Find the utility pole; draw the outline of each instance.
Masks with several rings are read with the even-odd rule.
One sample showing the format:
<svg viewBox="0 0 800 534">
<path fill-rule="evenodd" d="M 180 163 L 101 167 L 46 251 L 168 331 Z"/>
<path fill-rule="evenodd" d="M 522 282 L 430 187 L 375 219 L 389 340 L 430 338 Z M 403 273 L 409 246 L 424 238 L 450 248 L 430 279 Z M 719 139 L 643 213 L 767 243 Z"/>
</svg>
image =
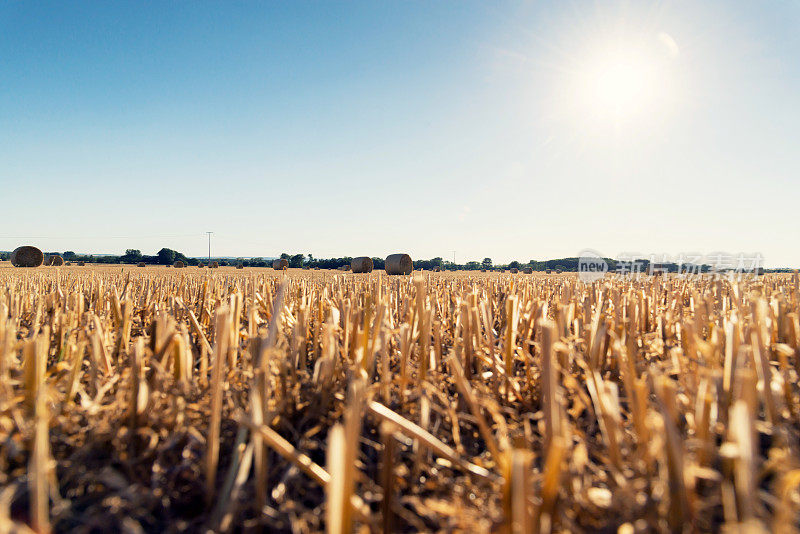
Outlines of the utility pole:
<svg viewBox="0 0 800 534">
<path fill-rule="evenodd" d="M 453 264 L 455 267 L 456 261 L 456 252 L 454 249 L 453 254 Z"/>
<path fill-rule="evenodd" d="M 208 262 L 210 265 L 211 259 L 211 236 L 214 232 L 207 231 L 208 239 Z"/>
</svg>

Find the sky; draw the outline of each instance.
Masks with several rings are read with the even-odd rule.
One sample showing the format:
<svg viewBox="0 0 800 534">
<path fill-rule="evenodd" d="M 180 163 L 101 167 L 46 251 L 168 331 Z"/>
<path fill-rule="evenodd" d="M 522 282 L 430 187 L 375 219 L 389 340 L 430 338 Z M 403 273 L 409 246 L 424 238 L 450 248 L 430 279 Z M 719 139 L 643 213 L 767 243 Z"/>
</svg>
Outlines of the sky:
<svg viewBox="0 0 800 534">
<path fill-rule="evenodd" d="M 669 2 L 459 2 L 3 2 L 0 12 L 0 251 L 31 243 L 47 251 L 119 253 L 130 247 L 151 255 L 165 245 L 191 256 L 206 255 L 210 230 L 213 256 L 271 257 L 284 252 L 330 257 L 408 253 L 417 258 L 506 261 L 571 257 L 588 248 L 610 257 L 651 253 L 673 259 L 683 254 L 761 254 L 767 266 L 800 267 L 798 208 L 800 194 L 800 2 L 679 1 Z"/>
</svg>

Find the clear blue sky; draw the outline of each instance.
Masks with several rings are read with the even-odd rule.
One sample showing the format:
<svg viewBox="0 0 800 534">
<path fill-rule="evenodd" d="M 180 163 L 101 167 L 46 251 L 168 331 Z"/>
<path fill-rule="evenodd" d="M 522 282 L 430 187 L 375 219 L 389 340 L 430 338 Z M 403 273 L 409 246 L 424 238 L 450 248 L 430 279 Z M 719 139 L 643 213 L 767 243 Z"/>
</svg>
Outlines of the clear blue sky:
<svg viewBox="0 0 800 534">
<path fill-rule="evenodd" d="M 265 256 L 302 252 L 324 257 L 407 251 L 416 257 L 455 256 L 459 262 L 491 256 L 496 262 L 573 256 L 588 246 L 603 253 L 761 252 L 770 266 L 800 266 L 798 215 L 800 184 L 800 3 L 796 2 L 321 2 L 62 2 L 51 4 L 19 1 L 0 4 L 0 188 L 2 199 L 1 251 L 29 242 L 47 250 L 112 253 L 135 247 L 150 255 L 165 245 L 193 256 L 206 254 L 206 229 L 212 231 L 215 255 Z"/>
</svg>

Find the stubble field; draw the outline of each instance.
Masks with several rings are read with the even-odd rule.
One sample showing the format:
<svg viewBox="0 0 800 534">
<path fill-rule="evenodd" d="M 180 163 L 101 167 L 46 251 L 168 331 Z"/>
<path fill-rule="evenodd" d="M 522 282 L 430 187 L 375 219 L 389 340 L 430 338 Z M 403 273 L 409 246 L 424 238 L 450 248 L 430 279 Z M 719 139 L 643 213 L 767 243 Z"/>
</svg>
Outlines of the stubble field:
<svg viewBox="0 0 800 534">
<path fill-rule="evenodd" d="M 0 530 L 100 532 L 241 531 L 310 532 L 320 531 L 631 532 L 742 529 L 789 532 L 798 524 L 800 471 L 800 322 L 798 275 L 768 275 L 737 280 L 672 275 L 582 282 L 574 275 L 415 272 L 410 276 L 296 270 L 73 266 L 15 269 L 0 262 Z"/>
</svg>

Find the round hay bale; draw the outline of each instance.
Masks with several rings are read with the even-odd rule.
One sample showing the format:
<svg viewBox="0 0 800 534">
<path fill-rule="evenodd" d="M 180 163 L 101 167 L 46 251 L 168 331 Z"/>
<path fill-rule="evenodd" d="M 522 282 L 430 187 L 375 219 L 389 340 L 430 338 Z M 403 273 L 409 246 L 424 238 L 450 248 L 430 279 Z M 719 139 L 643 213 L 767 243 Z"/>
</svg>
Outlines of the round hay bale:
<svg viewBox="0 0 800 534">
<path fill-rule="evenodd" d="M 48 256 L 45 262 L 46 265 L 51 266 L 61 266 L 64 264 L 64 260 L 61 256 L 57 254 L 53 254 L 53 255 Z"/>
<path fill-rule="evenodd" d="M 441 270 L 442 269 L 438 266 L 435 266 L 433 270 L 435 272 L 440 272 Z"/>
<path fill-rule="evenodd" d="M 278 270 L 284 270 L 288 269 L 288 260 L 284 259 L 277 259 L 273 261 L 273 269 Z"/>
<path fill-rule="evenodd" d="M 337 267 L 337 270 L 342 271 L 348 271 L 350 270 L 350 266 L 348 265 L 344 265 Z"/>
<path fill-rule="evenodd" d="M 209 268 L 215 269 L 213 268 L 219 268 L 219 264 L 217 261 L 213 261 L 209 263 Z"/>
<path fill-rule="evenodd" d="M 185 263 L 183 262 L 184 261 L 178 260 L 174 262 L 173 266 L 176 268 L 183 268 L 185 267 Z"/>
<path fill-rule="evenodd" d="M 205 264 L 201 262 L 201 263 L 198 264 L 199 269 L 200 268 L 204 268 L 205 266 Z"/>
<path fill-rule="evenodd" d="M 550 269 L 546 269 L 546 274 L 551 274 L 552 272 L 552 270 Z"/>
<path fill-rule="evenodd" d="M 533 269 L 531 267 L 527 267 L 523 269 L 523 273 L 526 274 L 531 274 L 533 273 Z"/>
<path fill-rule="evenodd" d="M 511 268 L 510 271 L 511 274 L 516 274 L 520 271 L 516 268 Z"/>
<path fill-rule="evenodd" d="M 66 266 L 71 266 L 71 262 L 68 261 L 66 262 L 65 263 Z"/>
<path fill-rule="evenodd" d="M 555 274 L 562 274 L 562 270 L 560 269 L 556 269 L 555 272 Z"/>
<path fill-rule="evenodd" d="M 351 260 L 350 268 L 353 273 L 368 273 L 372 272 L 374 267 L 374 263 L 372 259 L 368 257 L 358 257 Z"/>
<path fill-rule="evenodd" d="M 237 269 L 244 269 L 244 264 L 240 262 L 241 263 L 237 263 L 236 268 Z"/>
<path fill-rule="evenodd" d="M 85 262 L 84 261 L 80 261 L 76 264 L 79 266 L 85 266 Z"/>
<path fill-rule="evenodd" d="M 391 275 L 409 275 L 413 270 L 413 263 L 411 257 L 407 254 L 393 254 L 386 257 L 385 262 L 385 273 Z"/>
<path fill-rule="evenodd" d="M 146 267 L 146 263 L 144 262 L 138 262 L 137 265 L 137 267 Z"/>
</svg>

